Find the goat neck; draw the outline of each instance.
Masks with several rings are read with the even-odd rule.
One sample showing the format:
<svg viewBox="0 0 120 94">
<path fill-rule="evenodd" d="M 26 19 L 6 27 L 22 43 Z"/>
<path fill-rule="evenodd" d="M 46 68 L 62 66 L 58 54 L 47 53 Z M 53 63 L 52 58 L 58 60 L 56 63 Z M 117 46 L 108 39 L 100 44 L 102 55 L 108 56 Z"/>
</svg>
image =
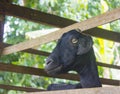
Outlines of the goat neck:
<svg viewBox="0 0 120 94">
<path fill-rule="evenodd" d="M 79 56 L 81 55 L 77 56 L 78 60 L 75 60 L 77 61 L 77 65 L 75 67 L 76 70 L 80 76 L 80 81 L 82 88 L 97 87 L 101 87 L 101 83 L 99 78 L 96 62 L 95 57 L 93 49 L 91 49 L 88 53 L 81 56 Z M 87 57 L 84 61 L 83 58 L 85 57 Z M 81 57 L 81 60 L 79 60 L 80 59 Z M 81 63 L 82 60 L 82 65 Z"/>
</svg>

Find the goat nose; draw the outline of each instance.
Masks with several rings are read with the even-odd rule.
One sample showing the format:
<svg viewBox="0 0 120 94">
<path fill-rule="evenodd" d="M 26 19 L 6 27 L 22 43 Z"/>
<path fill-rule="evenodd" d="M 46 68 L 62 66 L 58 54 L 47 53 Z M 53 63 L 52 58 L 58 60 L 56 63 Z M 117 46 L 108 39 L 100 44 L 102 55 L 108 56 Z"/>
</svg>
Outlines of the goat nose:
<svg viewBox="0 0 120 94">
<path fill-rule="evenodd" d="M 46 65 L 48 65 L 52 63 L 53 63 L 53 59 L 49 58 L 47 58 L 46 63 Z"/>
</svg>

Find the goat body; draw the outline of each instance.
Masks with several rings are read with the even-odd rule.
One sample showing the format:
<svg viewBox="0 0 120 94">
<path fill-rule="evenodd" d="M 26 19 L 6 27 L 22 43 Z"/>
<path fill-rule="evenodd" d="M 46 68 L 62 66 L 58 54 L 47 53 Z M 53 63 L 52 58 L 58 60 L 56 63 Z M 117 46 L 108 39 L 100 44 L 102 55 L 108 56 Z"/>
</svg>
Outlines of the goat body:
<svg viewBox="0 0 120 94">
<path fill-rule="evenodd" d="M 48 86 L 47 90 L 62 90 L 73 89 L 82 88 L 80 83 L 76 84 L 72 85 L 74 84 L 52 84 Z"/>
</svg>

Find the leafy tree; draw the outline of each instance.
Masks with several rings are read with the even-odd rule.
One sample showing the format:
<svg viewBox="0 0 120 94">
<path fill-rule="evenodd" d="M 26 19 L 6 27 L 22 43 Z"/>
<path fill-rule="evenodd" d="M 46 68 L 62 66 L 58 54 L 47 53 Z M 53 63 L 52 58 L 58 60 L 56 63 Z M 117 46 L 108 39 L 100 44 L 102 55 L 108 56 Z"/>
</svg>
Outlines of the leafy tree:
<svg viewBox="0 0 120 94">
<path fill-rule="evenodd" d="M 13 0 L 13 4 L 15 4 L 38 10 L 45 12 L 63 17 L 74 20 L 79 21 L 83 21 L 94 16 L 100 15 L 101 14 L 109 10 L 120 7 L 120 1 L 118 0 Z M 41 24 L 35 23 L 17 18 L 8 16 L 6 18 L 5 27 L 4 42 L 11 44 L 15 44 L 30 39 L 25 36 L 26 31 L 27 32 L 43 29 L 49 29 L 54 27 L 46 26 Z M 30 75 L 16 73 L 4 72 L 0 72 L 0 83 L 18 86 L 22 86 L 40 88 L 46 88 L 48 84 L 55 82 L 59 83 L 63 82 L 68 83 L 76 83 L 73 81 L 63 80 L 51 78 L 34 76 Z M 99 38 L 94 38 L 94 49 L 96 54 L 97 60 L 97 61 L 106 62 L 104 63 L 114 64 L 119 63 L 120 65 L 120 62 L 118 62 L 119 58 L 120 45 L 117 44 L 113 42 L 104 40 Z M 0 61 L 2 62 L 9 63 L 17 65 L 29 66 L 33 67 L 44 68 L 44 61 L 46 57 L 26 53 L 18 52 L 20 53 L 15 53 L 10 55 L 4 56 L 1 57 Z M 101 26 L 98 27 L 106 29 L 120 32 L 120 24 L 119 20 L 114 22 Z M 54 47 L 55 47 L 56 41 L 50 43 L 42 45 L 38 49 L 50 52 L 51 52 Z M 99 73 L 101 77 L 105 77 L 107 71 L 107 75 L 106 77 L 112 77 L 113 72 L 111 72 L 111 70 L 99 67 Z M 1 88 L 0 93 L 3 94 L 17 94 L 22 92 L 17 91 L 9 90 L 11 91 L 3 90 Z"/>
</svg>

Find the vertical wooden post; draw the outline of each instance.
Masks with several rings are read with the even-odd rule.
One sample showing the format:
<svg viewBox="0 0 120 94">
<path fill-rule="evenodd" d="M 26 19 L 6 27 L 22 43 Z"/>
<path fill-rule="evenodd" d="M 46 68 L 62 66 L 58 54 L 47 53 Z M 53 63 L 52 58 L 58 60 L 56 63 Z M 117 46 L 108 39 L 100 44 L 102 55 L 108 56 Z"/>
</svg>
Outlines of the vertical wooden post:
<svg viewBox="0 0 120 94">
<path fill-rule="evenodd" d="M 0 55 L 1 55 L 3 48 L 3 44 L 2 46 L 3 40 L 4 28 L 4 21 L 5 17 L 3 9 L 0 9 Z"/>
<path fill-rule="evenodd" d="M 3 44 L 3 40 L 4 30 L 5 16 L 5 10 L 3 6 L 0 6 L 0 56 L 2 52 L 4 47 Z M 0 2 L 5 3 L 3 4 L 7 3 L 11 3 L 13 1 L 11 0 L 0 0 Z"/>
<path fill-rule="evenodd" d="M 0 42 L 3 42 L 3 38 L 4 28 L 4 15 L 1 14 L 0 17 Z"/>
</svg>

